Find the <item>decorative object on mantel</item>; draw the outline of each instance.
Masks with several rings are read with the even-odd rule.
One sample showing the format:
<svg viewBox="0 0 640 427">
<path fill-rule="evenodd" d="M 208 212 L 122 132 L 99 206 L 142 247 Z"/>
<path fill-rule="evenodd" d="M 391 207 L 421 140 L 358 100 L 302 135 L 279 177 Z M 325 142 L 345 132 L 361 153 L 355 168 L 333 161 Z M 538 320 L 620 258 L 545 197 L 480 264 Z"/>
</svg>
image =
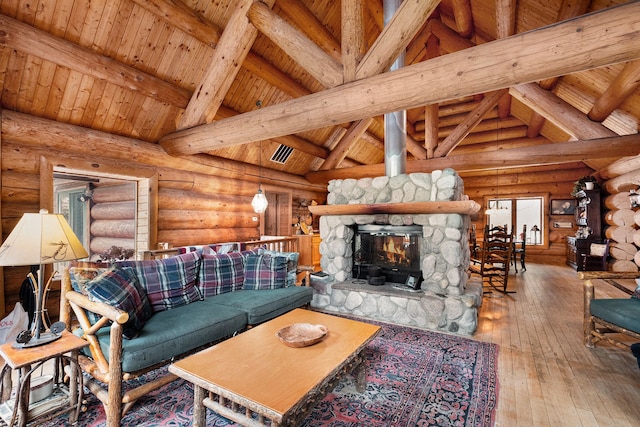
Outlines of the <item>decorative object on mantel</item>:
<svg viewBox="0 0 640 427">
<path fill-rule="evenodd" d="M 476 202 L 472 200 L 463 200 L 461 201 L 437 201 L 415 202 L 388 203 L 372 204 L 350 204 L 322 205 L 308 206 L 311 213 L 315 215 L 354 215 L 402 213 L 407 214 L 451 213 L 468 214 L 478 213 L 481 206 Z"/>
<path fill-rule="evenodd" d="M 295 323 L 279 330 L 277 334 L 280 341 L 287 346 L 297 348 L 310 346 L 319 342 L 327 335 L 328 330 L 326 326 L 317 324 L 303 323 Z"/>
<path fill-rule="evenodd" d="M 36 307 L 33 325 L 29 333 L 20 333 L 20 342 L 15 342 L 14 347 L 32 347 L 48 343 L 60 338 L 62 330 L 58 327 L 46 331 L 46 326 L 44 305 L 54 272 L 45 285 L 44 282 L 44 265 L 60 262 L 70 261 L 85 258 L 89 256 L 62 214 L 49 214 L 46 209 L 41 209 L 39 213 L 25 213 L 0 248 L 0 266 L 17 266 L 40 265 L 37 282 L 31 273 L 30 278 L 36 294 Z"/>
</svg>

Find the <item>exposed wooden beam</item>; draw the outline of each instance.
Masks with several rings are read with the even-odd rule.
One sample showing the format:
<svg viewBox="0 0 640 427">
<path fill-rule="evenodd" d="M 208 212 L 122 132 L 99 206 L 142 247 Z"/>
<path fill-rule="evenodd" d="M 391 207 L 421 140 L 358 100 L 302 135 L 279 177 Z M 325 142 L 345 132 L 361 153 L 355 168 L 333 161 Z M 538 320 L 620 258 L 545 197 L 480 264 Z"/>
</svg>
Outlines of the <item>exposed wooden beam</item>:
<svg viewBox="0 0 640 427">
<path fill-rule="evenodd" d="M 516 0 L 496 0 L 495 6 L 496 10 L 496 30 L 497 38 L 500 39 L 508 37 L 514 34 L 516 26 L 516 8 L 517 10 Z"/>
<path fill-rule="evenodd" d="M 501 97 L 508 93 L 508 89 L 502 89 L 487 95 L 473 111 L 469 113 L 465 119 L 455 128 L 453 132 L 438 145 L 434 153 L 434 157 L 443 157 L 448 155 L 470 132 L 483 118 L 487 112 L 494 108 Z"/>
<path fill-rule="evenodd" d="M 276 0 L 277 5 L 290 19 L 294 21 L 298 27 L 303 30 L 307 37 L 337 61 L 342 61 L 341 44 L 313 13 L 309 9 L 304 3 L 298 0 Z M 350 0 L 349 4 L 357 3 L 357 1 Z"/>
<path fill-rule="evenodd" d="M 243 0 L 235 3 L 235 8 L 228 23 L 219 40 L 218 44 L 201 81 L 192 95 L 189 103 L 178 122 L 177 128 L 182 129 L 213 121 L 217 111 L 221 105 L 227 92 L 231 86 L 239 71 L 239 65 L 243 62 L 258 34 L 256 28 L 250 24 L 246 16 L 254 0 Z M 272 5 L 274 0 L 270 0 Z"/>
<path fill-rule="evenodd" d="M 591 0 L 563 0 L 558 14 L 557 21 L 563 21 L 585 13 Z M 533 110 L 529 122 L 529 129 L 527 133 L 530 137 L 535 137 L 539 134 L 544 124 L 544 119 L 541 115 L 534 111 Z M 555 87 L 560 77 L 556 77 L 544 80 L 538 83 L 544 89 L 550 90 Z"/>
<path fill-rule="evenodd" d="M 216 46 L 220 37 L 222 30 L 214 24 L 206 19 L 199 13 L 192 8 L 188 6 L 180 0 L 133 0 L 136 4 L 150 12 L 175 26 L 186 33 L 212 47 Z"/>
<path fill-rule="evenodd" d="M 639 154 L 637 148 L 640 143 L 640 134 L 614 137 L 582 141 L 571 141 L 559 143 L 546 144 L 543 149 L 535 145 L 530 147 L 500 150 L 499 156 L 494 152 L 483 152 L 466 155 L 456 155 L 440 158 L 407 161 L 406 173 L 425 172 L 447 168 L 452 168 L 459 172 L 463 172 L 515 167 L 536 166 L 547 164 L 561 164 L 570 162 L 628 156 Z M 333 179 L 359 178 L 381 176 L 385 175 L 384 164 L 360 166 L 346 169 L 335 169 L 331 171 L 310 172 L 304 176 L 311 182 L 316 183 L 325 183 Z"/>
<path fill-rule="evenodd" d="M 586 115 L 552 93 L 543 89 L 535 83 L 528 83 L 511 87 L 509 91 L 511 95 L 548 120 L 552 122 L 562 130 L 577 139 L 587 140 L 597 138 L 602 138 L 616 135 L 616 133 L 608 129 L 599 123 L 592 122 Z"/>
<path fill-rule="evenodd" d="M 320 168 L 320 170 L 326 170 L 335 168 L 346 156 L 349 150 L 367 129 L 374 119 L 369 118 L 353 123 L 346 133 L 331 152 Z"/>
<path fill-rule="evenodd" d="M 599 122 L 603 121 L 630 96 L 640 87 L 640 60 L 627 63 L 619 74 L 615 78 L 605 92 L 596 102 L 588 114 L 589 119 Z"/>
<path fill-rule="evenodd" d="M 408 153 L 412 154 L 415 158 L 420 159 L 427 159 L 427 152 L 426 148 L 412 137 L 411 135 L 407 134 L 405 138 L 405 147 Z"/>
<path fill-rule="evenodd" d="M 93 78 L 102 80 L 147 96 L 161 102 L 166 102 L 172 105 L 182 108 L 186 106 L 191 95 L 190 92 L 146 73 L 107 57 L 95 53 L 87 49 L 20 22 L 4 15 L 0 14 L 0 44 L 44 59 L 87 75 Z"/>
<path fill-rule="evenodd" d="M 356 79 L 356 69 L 364 51 L 364 37 L 363 14 L 363 0 L 354 0 L 350 1 L 341 1 L 341 8 L 342 50 L 342 60 L 344 72 L 344 83 L 350 82 Z"/>
<path fill-rule="evenodd" d="M 514 84 L 582 71 L 613 63 L 640 59 L 640 44 L 636 43 L 636 29 L 640 23 L 640 2 L 631 2 L 557 24 L 446 55 L 400 69 L 250 112 L 234 117 L 170 134 L 161 139 L 161 145 L 171 154 L 190 154 L 304 131 L 380 115 L 386 112 L 402 110 L 508 87 Z M 433 91 L 414 91 L 415 87 L 432 87 Z"/>
<path fill-rule="evenodd" d="M 249 12 L 248 16 L 251 22 L 258 30 L 272 41 L 323 85 L 330 88 L 343 83 L 343 74 L 342 65 L 302 33 L 293 27 L 264 4 L 260 2 L 254 2 Z"/>
<path fill-rule="evenodd" d="M 466 38 L 471 36 L 474 31 L 473 16 L 472 18 L 471 6 L 469 0 L 452 0 L 452 6 L 455 20 L 459 35 Z"/>
<path fill-rule="evenodd" d="M 402 50 L 404 50 L 429 16 L 435 9 L 441 0 L 404 0 L 392 18 L 379 36 L 374 44 L 364 56 L 356 71 L 356 79 L 363 79 L 387 71 L 395 61 Z"/>
</svg>

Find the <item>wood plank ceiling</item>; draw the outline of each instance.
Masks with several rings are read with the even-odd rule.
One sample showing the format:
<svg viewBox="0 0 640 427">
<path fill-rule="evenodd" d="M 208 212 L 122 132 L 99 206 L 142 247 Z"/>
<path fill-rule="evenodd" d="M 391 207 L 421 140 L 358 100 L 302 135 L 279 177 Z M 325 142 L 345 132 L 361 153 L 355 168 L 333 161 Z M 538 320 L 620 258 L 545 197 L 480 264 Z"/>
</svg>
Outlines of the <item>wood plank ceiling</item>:
<svg viewBox="0 0 640 427">
<path fill-rule="evenodd" d="M 397 107 L 408 110 L 408 172 L 452 166 L 462 172 L 496 168 L 584 162 L 596 170 L 614 158 L 639 152 L 640 140 L 633 136 L 615 143 L 620 135 L 637 135 L 640 116 L 640 44 L 640 10 L 637 3 L 611 0 L 550 1 L 546 0 L 405 0 L 388 27 L 383 26 L 382 0 L 333 1 L 329 0 L 105 0 L 0 0 L 0 80 L 1 108 L 161 144 L 169 153 L 179 155 L 201 154 L 251 164 L 324 183 L 335 177 L 384 175 L 384 135 L 382 114 Z M 384 72 L 401 49 L 406 49 L 407 67 L 397 72 Z M 294 150 L 283 165 L 268 160 L 281 144 Z"/>
</svg>

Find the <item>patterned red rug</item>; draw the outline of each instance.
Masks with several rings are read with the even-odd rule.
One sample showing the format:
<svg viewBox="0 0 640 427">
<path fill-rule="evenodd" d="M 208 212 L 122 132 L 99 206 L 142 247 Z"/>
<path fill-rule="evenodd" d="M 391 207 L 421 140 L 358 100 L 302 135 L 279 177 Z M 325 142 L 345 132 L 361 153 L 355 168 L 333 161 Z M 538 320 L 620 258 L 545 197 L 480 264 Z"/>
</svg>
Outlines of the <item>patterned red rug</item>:
<svg viewBox="0 0 640 427">
<path fill-rule="evenodd" d="M 352 377 L 346 378 L 311 412 L 302 425 L 306 427 L 329 426 L 333 427 L 374 426 L 462 426 L 486 427 L 493 426 L 498 391 L 497 382 L 497 345 L 445 334 L 376 322 L 371 322 L 382 326 L 382 330 L 366 349 L 367 375 L 367 387 L 364 393 L 357 393 Z M 193 390 L 191 385 L 181 380 L 177 380 L 140 400 L 123 419 L 122 426 L 191 426 Z M 87 395 L 88 410 L 81 415 L 79 425 L 96 427 L 105 425 L 104 409 L 92 395 Z M 235 424 L 207 410 L 207 426 L 231 426 Z M 66 415 L 46 424 L 47 427 L 66 425 Z"/>
</svg>

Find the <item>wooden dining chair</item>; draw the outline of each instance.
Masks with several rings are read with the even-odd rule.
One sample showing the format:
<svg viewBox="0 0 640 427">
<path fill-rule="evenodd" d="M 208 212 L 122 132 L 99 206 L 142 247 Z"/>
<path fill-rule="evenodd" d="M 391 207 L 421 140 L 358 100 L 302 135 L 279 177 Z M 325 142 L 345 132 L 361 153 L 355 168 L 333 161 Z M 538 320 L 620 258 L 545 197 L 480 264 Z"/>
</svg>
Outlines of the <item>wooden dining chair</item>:
<svg viewBox="0 0 640 427">
<path fill-rule="evenodd" d="M 514 268 L 515 273 L 519 272 L 518 271 L 517 266 L 518 258 L 519 258 L 522 271 L 526 271 L 525 256 L 526 258 L 526 241 L 527 225 L 524 223 L 521 238 L 516 238 L 516 234 L 513 234 L 513 254 L 512 261 Z"/>
<path fill-rule="evenodd" d="M 506 227 L 498 226 L 490 228 L 486 225 L 483 240 L 481 263 L 470 265 L 470 272 L 480 275 L 484 284 L 505 294 L 514 292 L 507 290 L 509 274 L 509 270 L 512 257 L 513 243 L 513 232 L 507 232 Z"/>
</svg>

